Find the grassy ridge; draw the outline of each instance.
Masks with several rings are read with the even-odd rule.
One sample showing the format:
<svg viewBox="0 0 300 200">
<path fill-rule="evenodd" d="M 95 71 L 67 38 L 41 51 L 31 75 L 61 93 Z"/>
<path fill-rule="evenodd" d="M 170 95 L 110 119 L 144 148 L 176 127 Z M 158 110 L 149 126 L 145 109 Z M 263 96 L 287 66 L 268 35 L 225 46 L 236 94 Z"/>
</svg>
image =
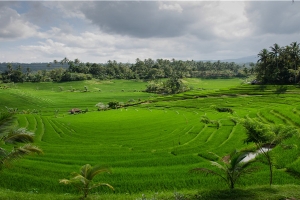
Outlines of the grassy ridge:
<svg viewBox="0 0 300 200">
<path fill-rule="evenodd" d="M 0 188 L 8 188 L 16 191 L 61 194 L 75 192 L 73 188 L 67 186 L 59 185 L 58 180 L 69 176 L 70 172 L 78 170 L 80 166 L 86 164 L 101 164 L 112 168 L 114 174 L 101 176 L 96 179 L 109 183 L 115 187 L 117 195 L 151 193 L 163 191 L 209 189 L 224 189 L 227 185 L 221 184 L 219 178 L 192 174 L 188 172 L 191 168 L 200 167 L 211 167 L 209 161 L 215 159 L 209 152 L 213 152 L 223 156 L 235 149 L 252 149 L 253 145 L 244 144 L 245 134 L 244 130 L 239 124 L 235 125 L 229 118 L 234 117 L 257 117 L 267 123 L 280 123 L 299 126 L 299 119 L 298 88 L 290 87 L 285 94 L 277 94 L 275 85 L 264 88 L 248 85 L 240 85 L 241 80 L 211 80 L 187 79 L 195 89 L 183 94 L 155 98 L 156 95 L 140 92 L 146 83 L 119 80 L 113 81 L 97 82 L 93 81 L 65 83 L 61 84 L 47 83 L 34 84 L 28 83 L 13 85 L 8 89 L 0 90 L 1 99 L 0 108 L 5 110 L 5 106 L 16 108 L 24 114 L 18 114 L 17 124 L 36 133 L 36 144 L 44 150 L 45 154 L 41 156 L 29 157 L 15 164 L 13 168 L 4 170 L 1 174 Z M 300 173 L 298 157 L 299 153 L 298 148 L 284 150 L 277 146 L 274 150 L 274 156 L 278 158 L 274 178 L 274 184 L 299 184 L 300 180 L 291 173 L 286 172 Z M 254 174 L 241 179 L 238 185 L 242 187 L 268 184 L 268 166 L 260 162 L 255 164 L 261 169 Z M 99 102 L 107 102 L 114 99 L 125 102 L 131 99 L 144 103 L 122 109 L 98 112 L 94 105 Z M 206 125 L 200 122 L 201 116 L 206 116 L 221 123 L 219 129 L 213 125 Z M 88 108 L 87 114 L 70 115 L 66 112 L 73 107 Z M 233 109 L 234 113 L 220 112 L 216 111 L 213 107 L 227 107 Z M 101 188 L 92 191 L 112 195 L 111 191 Z M 292 138 L 287 143 L 295 143 L 298 138 Z M 84 92 L 84 86 L 88 87 L 88 92 Z M 60 111 L 55 115 L 55 109 Z"/>
</svg>

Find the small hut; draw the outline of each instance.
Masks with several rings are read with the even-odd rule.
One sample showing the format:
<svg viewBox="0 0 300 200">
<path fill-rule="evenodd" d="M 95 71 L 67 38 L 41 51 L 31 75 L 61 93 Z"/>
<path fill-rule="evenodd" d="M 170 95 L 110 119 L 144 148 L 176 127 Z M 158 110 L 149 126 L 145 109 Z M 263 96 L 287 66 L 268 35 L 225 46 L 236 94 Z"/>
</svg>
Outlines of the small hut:
<svg viewBox="0 0 300 200">
<path fill-rule="evenodd" d="M 77 108 L 71 108 L 73 109 L 69 110 L 70 114 L 82 113 L 80 112 L 82 112 L 81 109 Z"/>
</svg>

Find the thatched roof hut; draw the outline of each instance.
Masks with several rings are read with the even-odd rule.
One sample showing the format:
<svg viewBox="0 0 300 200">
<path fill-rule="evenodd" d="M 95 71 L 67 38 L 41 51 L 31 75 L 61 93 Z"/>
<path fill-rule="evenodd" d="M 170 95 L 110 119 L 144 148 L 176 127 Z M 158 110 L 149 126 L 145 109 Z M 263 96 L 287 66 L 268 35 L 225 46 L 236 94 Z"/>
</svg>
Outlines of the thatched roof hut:
<svg viewBox="0 0 300 200">
<path fill-rule="evenodd" d="M 73 109 L 69 110 L 70 114 L 81 113 L 82 112 L 81 109 L 77 108 L 71 108 Z"/>
</svg>

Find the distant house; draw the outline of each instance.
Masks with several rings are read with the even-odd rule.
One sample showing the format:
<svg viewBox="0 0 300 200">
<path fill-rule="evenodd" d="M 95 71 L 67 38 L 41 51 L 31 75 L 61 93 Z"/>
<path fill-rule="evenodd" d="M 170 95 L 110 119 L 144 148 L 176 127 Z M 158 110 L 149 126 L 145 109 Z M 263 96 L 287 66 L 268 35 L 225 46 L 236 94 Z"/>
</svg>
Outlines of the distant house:
<svg viewBox="0 0 300 200">
<path fill-rule="evenodd" d="M 251 81 L 252 86 L 253 85 L 262 83 L 260 81 L 255 80 Z"/>
<path fill-rule="evenodd" d="M 82 113 L 80 112 L 82 112 L 81 109 L 75 108 L 71 108 L 73 109 L 69 110 L 70 114 Z"/>
</svg>

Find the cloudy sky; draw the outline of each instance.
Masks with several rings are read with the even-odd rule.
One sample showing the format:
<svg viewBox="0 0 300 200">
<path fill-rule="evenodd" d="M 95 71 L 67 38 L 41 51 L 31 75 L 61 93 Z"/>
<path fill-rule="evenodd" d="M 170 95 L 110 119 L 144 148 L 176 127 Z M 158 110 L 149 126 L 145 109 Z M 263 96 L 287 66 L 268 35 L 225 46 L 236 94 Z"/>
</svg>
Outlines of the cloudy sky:
<svg viewBox="0 0 300 200">
<path fill-rule="evenodd" d="M 84 62 L 90 62 L 103 63 L 109 60 L 115 60 L 119 62 L 135 62 L 136 58 L 144 59 L 149 58 L 155 59 L 162 58 L 166 59 L 197 60 L 217 60 L 237 58 L 255 55 L 263 48 L 268 48 L 275 43 L 284 46 L 296 41 L 300 42 L 300 0 L 270 1 L 126 1 L 0 1 L 0 62 L 50 62 L 55 59 L 60 60 L 66 57 L 73 60 L 77 58 Z"/>
</svg>

